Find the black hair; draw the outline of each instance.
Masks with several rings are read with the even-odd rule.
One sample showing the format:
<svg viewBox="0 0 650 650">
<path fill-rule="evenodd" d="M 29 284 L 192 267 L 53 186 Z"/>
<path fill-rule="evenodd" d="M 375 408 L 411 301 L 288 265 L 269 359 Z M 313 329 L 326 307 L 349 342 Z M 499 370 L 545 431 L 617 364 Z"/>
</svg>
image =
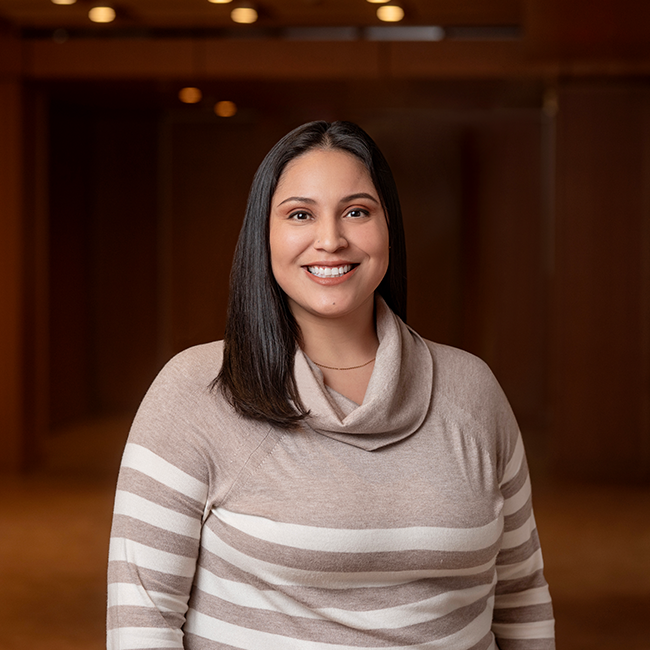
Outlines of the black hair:
<svg viewBox="0 0 650 650">
<path fill-rule="evenodd" d="M 316 121 L 298 127 L 282 138 L 265 157 L 254 176 L 244 220 L 235 251 L 230 279 L 230 292 L 224 340 L 224 352 L 222 368 L 212 385 L 218 387 L 239 414 L 285 428 L 295 428 L 308 413 L 300 399 L 293 372 L 293 364 L 301 330 L 291 312 L 285 295 L 272 274 L 269 239 L 269 218 L 272 199 L 283 171 L 290 161 L 314 149 L 332 149 L 344 151 L 358 158 L 367 169 L 381 201 L 388 223 L 390 254 L 388 269 L 378 288 L 380 294 L 389 306 L 402 320 L 406 320 L 406 252 L 400 203 L 392 172 L 380 150 L 367 133 L 354 123 L 341 121 L 334 122 Z"/>
</svg>

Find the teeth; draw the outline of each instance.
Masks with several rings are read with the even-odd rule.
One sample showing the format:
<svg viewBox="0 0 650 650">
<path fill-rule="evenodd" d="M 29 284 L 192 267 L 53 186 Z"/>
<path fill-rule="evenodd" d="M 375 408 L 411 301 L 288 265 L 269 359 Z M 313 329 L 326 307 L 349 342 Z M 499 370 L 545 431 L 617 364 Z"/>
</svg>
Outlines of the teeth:
<svg viewBox="0 0 650 650">
<path fill-rule="evenodd" d="M 339 277 L 347 273 L 352 269 L 352 265 L 347 264 L 337 267 L 331 267 L 309 266 L 308 268 L 309 272 L 318 277 L 324 278 L 335 277 Z"/>
</svg>

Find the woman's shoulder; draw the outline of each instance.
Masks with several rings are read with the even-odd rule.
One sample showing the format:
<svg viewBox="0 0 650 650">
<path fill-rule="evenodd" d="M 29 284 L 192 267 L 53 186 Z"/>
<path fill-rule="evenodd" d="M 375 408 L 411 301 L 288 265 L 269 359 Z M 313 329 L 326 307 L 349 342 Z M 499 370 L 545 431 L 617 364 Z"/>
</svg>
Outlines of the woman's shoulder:
<svg viewBox="0 0 650 650">
<path fill-rule="evenodd" d="M 176 354 L 163 366 L 154 383 L 170 383 L 181 384 L 188 387 L 191 385 L 204 386 L 211 383 L 217 375 L 221 366 L 223 355 L 223 341 L 215 341 L 190 347 Z"/>
<path fill-rule="evenodd" d="M 486 362 L 475 355 L 454 347 L 426 341 L 434 362 L 433 400 L 434 408 L 445 421 L 454 422 L 465 435 L 471 436 L 493 450 L 498 458 L 500 477 L 505 470 L 505 464 L 513 454 L 520 435 L 516 419 L 508 400 L 496 377 Z"/>
<path fill-rule="evenodd" d="M 185 411 L 192 412 L 202 409 L 219 397 L 219 391 L 213 390 L 213 383 L 221 368 L 223 344 L 219 341 L 191 347 L 173 356 L 160 370 L 147 391 L 141 403 L 139 412 L 155 411 L 168 413 L 172 411 L 177 413 Z"/>
<path fill-rule="evenodd" d="M 444 376 L 450 379 L 457 378 L 465 380 L 469 380 L 474 379 L 480 381 L 493 380 L 494 376 L 487 363 L 477 356 L 465 350 L 448 345 L 424 339 L 424 341 L 433 357 L 436 373 L 444 373 Z"/>
<path fill-rule="evenodd" d="M 214 381 L 220 371 L 223 346 L 220 341 L 191 347 L 173 356 L 162 368 L 144 396 L 137 413 L 131 430 L 130 441 L 143 445 L 167 458 L 169 450 L 175 453 L 181 440 L 187 448 L 203 450 L 197 456 L 205 455 L 205 450 L 211 448 L 210 438 L 231 430 L 236 417 L 219 390 L 214 389 Z"/>
<path fill-rule="evenodd" d="M 467 351 L 447 345 L 425 340 L 433 358 L 434 374 L 434 391 L 437 395 L 459 407 L 484 412 L 486 408 L 509 411 L 510 407 L 498 381 L 488 364 L 477 356 Z"/>
</svg>

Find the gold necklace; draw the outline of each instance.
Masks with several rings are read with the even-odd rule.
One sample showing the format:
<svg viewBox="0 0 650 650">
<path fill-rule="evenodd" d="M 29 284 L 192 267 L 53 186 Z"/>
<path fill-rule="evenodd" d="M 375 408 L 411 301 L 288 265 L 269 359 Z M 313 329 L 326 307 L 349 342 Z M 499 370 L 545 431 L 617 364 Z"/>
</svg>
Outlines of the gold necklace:
<svg viewBox="0 0 650 650">
<path fill-rule="evenodd" d="M 349 367 L 333 367 L 318 363 L 314 361 L 313 363 L 318 366 L 322 368 L 330 369 L 335 370 L 340 370 L 342 371 L 347 370 L 358 369 L 366 366 L 375 361 L 376 357 L 363 364 L 355 366 Z"/>
</svg>

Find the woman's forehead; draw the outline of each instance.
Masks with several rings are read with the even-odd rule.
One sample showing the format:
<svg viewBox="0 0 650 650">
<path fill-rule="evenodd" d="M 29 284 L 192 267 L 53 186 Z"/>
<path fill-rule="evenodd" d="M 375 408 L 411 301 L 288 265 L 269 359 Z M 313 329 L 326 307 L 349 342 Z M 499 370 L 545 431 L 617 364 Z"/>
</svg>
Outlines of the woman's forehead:
<svg viewBox="0 0 650 650">
<path fill-rule="evenodd" d="M 326 190 L 340 190 L 344 193 L 349 190 L 362 188 L 366 191 L 378 194 L 365 164 L 356 156 L 340 149 L 319 149 L 308 151 L 290 161 L 281 174 L 275 191 L 275 196 L 286 191 L 319 192 Z"/>
</svg>

